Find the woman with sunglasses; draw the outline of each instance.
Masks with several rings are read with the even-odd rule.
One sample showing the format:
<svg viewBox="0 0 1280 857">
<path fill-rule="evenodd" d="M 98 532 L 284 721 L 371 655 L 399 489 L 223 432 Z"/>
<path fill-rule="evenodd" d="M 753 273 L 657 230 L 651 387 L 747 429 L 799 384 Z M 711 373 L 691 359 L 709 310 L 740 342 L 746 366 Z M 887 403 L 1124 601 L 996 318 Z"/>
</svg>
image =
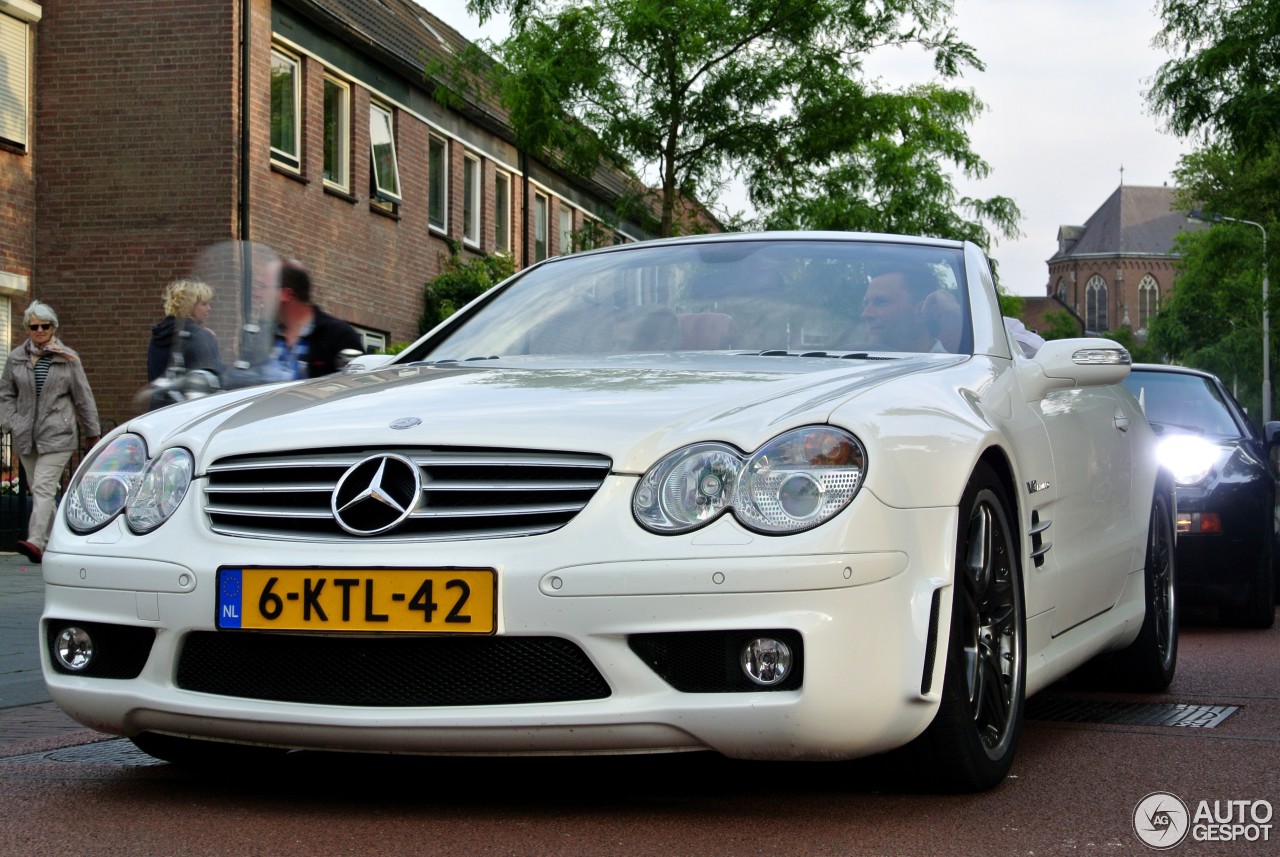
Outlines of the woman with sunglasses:
<svg viewBox="0 0 1280 857">
<path fill-rule="evenodd" d="M 10 432 L 24 469 L 33 500 L 27 540 L 17 542 L 16 550 L 34 562 L 41 562 L 54 520 L 57 493 L 63 473 L 77 445 L 77 422 L 86 450 L 98 441 L 100 433 L 96 404 L 78 355 L 57 337 L 58 318 L 51 306 L 34 300 L 23 315 L 29 338 L 10 353 L 0 380 L 0 425 Z"/>
</svg>

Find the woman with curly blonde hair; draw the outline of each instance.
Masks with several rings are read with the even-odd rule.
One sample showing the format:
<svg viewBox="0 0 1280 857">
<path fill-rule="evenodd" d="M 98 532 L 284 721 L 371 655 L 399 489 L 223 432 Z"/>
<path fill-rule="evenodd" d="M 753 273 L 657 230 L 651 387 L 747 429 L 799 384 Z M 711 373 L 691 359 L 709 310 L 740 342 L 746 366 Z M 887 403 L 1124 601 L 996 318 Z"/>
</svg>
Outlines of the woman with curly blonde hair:
<svg viewBox="0 0 1280 857">
<path fill-rule="evenodd" d="M 205 325 L 211 309 L 212 289 L 201 280 L 182 278 L 173 281 L 166 286 L 163 295 L 165 318 L 153 326 L 147 357 L 148 382 L 163 376 L 171 366 L 187 370 L 204 369 L 221 375 L 225 368 L 221 360 L 217 339 Z"/>
</svg>

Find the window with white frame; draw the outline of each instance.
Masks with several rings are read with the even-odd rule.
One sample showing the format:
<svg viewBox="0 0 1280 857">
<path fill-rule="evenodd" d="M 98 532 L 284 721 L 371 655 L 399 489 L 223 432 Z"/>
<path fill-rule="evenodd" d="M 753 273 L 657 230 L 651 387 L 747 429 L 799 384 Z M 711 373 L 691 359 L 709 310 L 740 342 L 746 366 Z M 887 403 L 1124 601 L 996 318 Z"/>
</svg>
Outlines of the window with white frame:
<svg viewBox="0 0 1280 857">
<path fill-rule="evenodd" d="M 544 194 L 535 192 L 534 197 L 534 261 L 542 261 L 548 257 L 549 198 Z"/>
<path fill-rule="evenodd" d="M 559 208 L 559 247 L 560 255 L 566 255 L 573 252 L 573 211 L 569 206 L 562 203 Z"/>
<path fill-rule="evenodd" d="M 345 81 L 326 75 L 324 79 L 324 180 L 326 184 L 345 192 L 349 190 L 350 130 L 350 87 Z"/>
<path fill-rule="evenodd" d="M 495 178 L 494 231 L 494 245 L 497 252 L 511 252 L 511 183 L 510 174 L 503 172 L 496 172 Z"/>
<path fill-rule="evenodd" d="M 1099 275 L 1094 275 L 1086 284 L 1086 315 L 1085 319 L 1087 330 L 1093 332 L 1102 332 L 1108 330 L 1108 289 L 1105 281 Z"/>
<path fill-rule="evenodd" d="M 0 139 L 25 150 L 29 142 L 30 128 L 31 25 L 41 17 L 41 8 L 33 4 L 16 5 L 0 3 L 0 69 L 6 72 L 0 79 Z"/>
<path fill-rule="evenodd" d="M 298 59 L 273 47 L 271 54 L 270 94 L 271 102 L 270 143 L 272 161 L 296 171 L 301 169 L 301 78 L 300 63 Z"/>
<path fill-rule="evenodd" d="M 371 194 L 382 200 L 393 202 L 401 202 L 399 176 L 395 145 L 393 115 L 390 109 L 377 103 L 370 103 Z"/>
<path fill-rule="evenodd" d="M 374 330 L 353 324 L 352 326 L 356 331 L 362 340 L 363 347 L 365 354 L 371 354 L 384 352 L 387 346 L 387 334 L 383 332 Z"/>
<path fill-rule="evenodd" d="M 431 228 L 448 233 L 448 142 L 444 139 L 431 134 L 429 140 L 428 163 L 428 221 Z"/>
<path fill-rule="evenodd" d="M 1159 310 L 1159 285 L 1153 276 L 1148 274 L 1143 277 L 1138 286 L 1139 306 L 1139 329 L 1147 329 L 1151 320 Z"/>
<path fill-rule="evenodd" d="M 480 242 L 481 180 L 481 163 L 479 158 L 469 153 L 464 153 L 463 176 L 463 240 L 466 244 L 478 247 Z"/>
</svg>

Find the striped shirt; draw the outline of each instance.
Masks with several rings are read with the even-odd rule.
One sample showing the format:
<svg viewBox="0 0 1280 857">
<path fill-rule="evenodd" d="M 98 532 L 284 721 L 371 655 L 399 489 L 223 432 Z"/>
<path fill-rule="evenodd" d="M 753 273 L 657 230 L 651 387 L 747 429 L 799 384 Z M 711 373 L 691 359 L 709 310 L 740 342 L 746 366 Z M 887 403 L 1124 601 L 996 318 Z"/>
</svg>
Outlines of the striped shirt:
<svg viewBox="0 0 1280 857">
<path fill-rule="evenodd" d="M 52 356 L 46 355 L 38 358 L 34 368 L 34 376 L 36 396 L 39 397 L 47 377 L 52 360 Z"/>
</svg>

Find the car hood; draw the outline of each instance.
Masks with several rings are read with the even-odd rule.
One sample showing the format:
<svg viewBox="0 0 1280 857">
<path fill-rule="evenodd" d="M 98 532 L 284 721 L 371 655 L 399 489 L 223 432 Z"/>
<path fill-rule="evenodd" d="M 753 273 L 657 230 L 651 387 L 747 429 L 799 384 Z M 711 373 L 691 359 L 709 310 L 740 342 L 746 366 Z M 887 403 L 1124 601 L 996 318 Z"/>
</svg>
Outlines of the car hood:
<svg viewBox="0 0 1280 857">
<path fill-rule="evenodd" d="M 777 433 L 799 425 L 824 422 L 833 409 L 872 387 L 916 373 L 938 371 L 968 358 L 952 355 L 923 355 L 887 360 L 711 355 L 676 355 L 660 360 L 638 356 L 579 363 L 566 359 L 489 360 L 473 363 L 395 365 L 373 372 L 331 376 L 306 382 L 220 394 L 153 412 L 131 422 L 128 429 L 144 435 L 152 452 L 174 443 L 198 450 L 201 467 L 215 459 L 242 453 L 332 447 L 455 446 L 516 448 L 591 452 L 610 456 L 617 472 L 644 472 L 658 456 L 687 443 L 712 440 L 729 442 L 748 452 Z"/>
</svg>

